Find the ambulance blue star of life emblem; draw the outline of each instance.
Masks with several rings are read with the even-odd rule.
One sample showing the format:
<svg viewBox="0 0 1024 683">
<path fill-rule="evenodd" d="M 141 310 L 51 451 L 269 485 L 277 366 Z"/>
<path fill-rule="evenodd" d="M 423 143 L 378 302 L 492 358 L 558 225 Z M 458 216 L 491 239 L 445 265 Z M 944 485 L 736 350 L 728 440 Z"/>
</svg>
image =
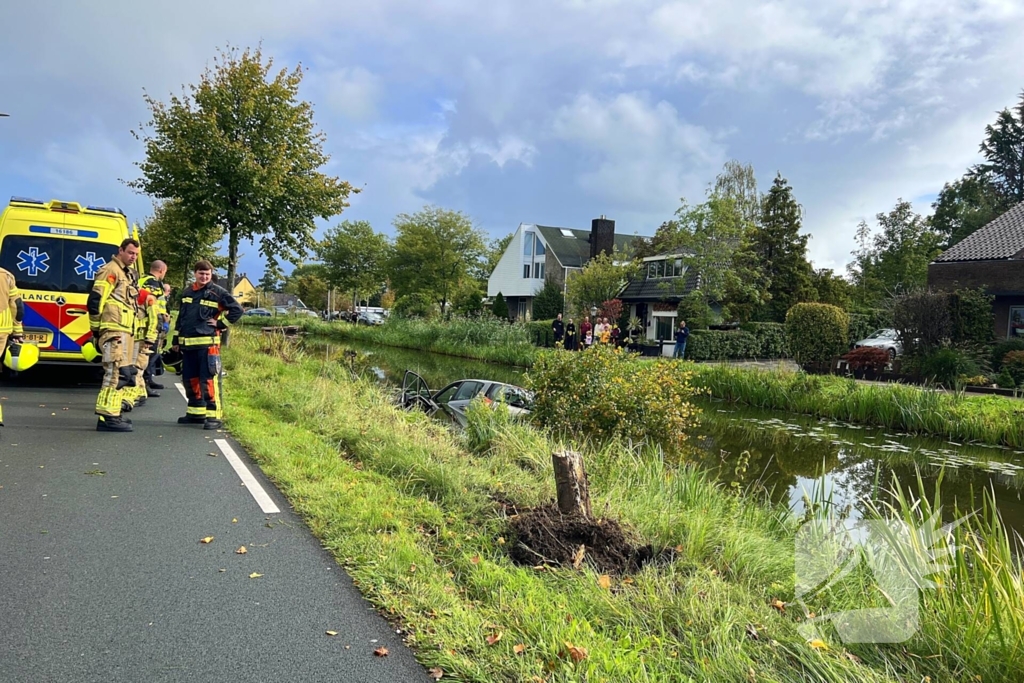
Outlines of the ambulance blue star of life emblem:
<svg viewBox="0 0 1024 683">
<path fill-rule="evenodd" d="M 106 262 L 103 257 L 97 257 L 95 253 L 91 251 L 84 254 L 86 255 L 77 255 L 75 259 L 75 274 L 82 275 L 89 280 L 93 280 L 98 271 Z"/>
<path fill-rule="evenodd" d="M 19 251 L 17 267 L 20 271 L 26 272 L 31 277 L 35 277 L 42 273 L 46 273 L 49 269 L 49 255 L 45 252 L 40 253 L 37 247 L 31 247 L 26 250 Z"/>
</svg>

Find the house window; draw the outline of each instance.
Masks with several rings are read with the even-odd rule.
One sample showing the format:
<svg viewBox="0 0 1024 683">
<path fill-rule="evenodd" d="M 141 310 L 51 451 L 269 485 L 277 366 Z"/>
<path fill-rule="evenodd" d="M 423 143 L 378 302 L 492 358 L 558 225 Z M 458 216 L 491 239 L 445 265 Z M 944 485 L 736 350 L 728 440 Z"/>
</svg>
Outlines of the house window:
<svg viewBox="0 0 1024 683">
<path fill-rule="evenodd" d="M 1024 339 L 1024 307 L 1010 307 L 1008 330 L 1007 338 L 1019 338 Z"/>
<path fill-rule="evenodd" d="M 543 244 L 538 235 L 536 237 L 535 255 L 539 256 L 543 256 L 545 253 L 545 248 Z"/>
<path fill-rule="evenodd" d="M 524 257 L 533 257 L 533 251 L 534 233 L 524 233 L 523 239 L 524 249 Z"/>
<path fill-rule="evenodd" d="M 675 259 L 674 263 L 673 272 L 673 277 L 681 277 L 685 271 L 685 267 L 683 266 L 682 259 Z"/>
<path fill-rule="evenodd" d="M 524 264 L 524 273 L 523 277 L 526 278 L 530 278 L 531 274 L 531 268 L 530 264 Z"/>
<path fill-rule="evenodd" d="M 544 279 L 544 263 L 539 262 L 534 264 L 534 279 Z"/>
<path fill-rule="evenodd" d="M 655 332 L 657 340 L 661 341 L 674 339 L 675 316 L 655 316 L 656 328 Z"/>
</svg>

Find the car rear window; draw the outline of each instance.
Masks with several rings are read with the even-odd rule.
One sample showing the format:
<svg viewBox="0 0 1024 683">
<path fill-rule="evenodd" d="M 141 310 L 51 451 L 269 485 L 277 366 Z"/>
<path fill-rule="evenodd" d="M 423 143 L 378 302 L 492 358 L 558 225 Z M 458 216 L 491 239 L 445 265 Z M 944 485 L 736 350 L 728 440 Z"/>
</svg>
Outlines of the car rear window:
<svg viewBox="0 0 1024 683">
<path fill-rule="evenodd" d="M 91 241 L 45 237 L 9 235 L 0 244 L 0 266 L 15 275 L 18 287 L 23 289 L 54 292 L 87 293 L 91 290 L 93 280 L 97 271 L 108 262 L 116 250 L 115 246 Z"/>
</svg>

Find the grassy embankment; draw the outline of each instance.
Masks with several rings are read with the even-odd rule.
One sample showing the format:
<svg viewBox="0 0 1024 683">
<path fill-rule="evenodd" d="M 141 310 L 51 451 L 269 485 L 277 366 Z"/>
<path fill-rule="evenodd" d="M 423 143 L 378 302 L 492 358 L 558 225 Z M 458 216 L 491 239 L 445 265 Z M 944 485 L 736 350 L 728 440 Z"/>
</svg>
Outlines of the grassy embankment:
<svg viewBox="0 0 1024 683">
<path fill-rule="evenodd" d="M 441 354 L 525 367 L 531 366 L 538 349 L 531 342 L 525 328 L 518 325 L 511 325 L 494 320 L 478 320 L 455 319 L 445 322 L 426 321 L 418 319 L 389 319 L 384 325 L 371 327 L 344 322 L 327 322 L 304 317 L 287 317 L 283 318 L 242 318 L 246 325 L 260 326 L 295 325 L 308 334 L 341 340 L 352 340 L 395 347 L 428 351 Z"/>
<path fill-rule="evenodd" d="M 595 511 L 632 525 L 643 542 L 679 551 L 671 562 L 606 582 L 594 572 L 514 566 L 505 555 L 510 539 L 498 499 L 526 507 L 553 497 L 549 455 L 558 444 L 534 428 L 498 420 L 476 421 L 468 436 L 457 436 L 423 416 L 396 410 L 377 386 L 353 379 L 340 365 L 304 359 L 300 351 L 241 331 L 227 353 L 229 426 L 376 606 L 405 624 L 422 663 L 444 668 L 446 678 L 481 681 L 704 681 L 901 681 L 1020 680 L 1024 675 L 1024 593 L 1005 538 L 990 514 L 957 531 L 959 552 L 942 589 L 924 594 L 921 632 L 908 643 L 890 646 L 844 646 L 833 639 L 810 646 L 798 632 L 799 612 L 792 604 L 783 615 L 770 604 L 793 598 L 793 539 L 796 527 L 787 511 L 728 493 L 691 468 L 675 466 L 654 454 L 614 444 L 586 452 Z M 861 577 L 817 610 L 852 605 L 869 593 Z M 906 501 L 900 514 L 919 518 Z"/>
</svg>

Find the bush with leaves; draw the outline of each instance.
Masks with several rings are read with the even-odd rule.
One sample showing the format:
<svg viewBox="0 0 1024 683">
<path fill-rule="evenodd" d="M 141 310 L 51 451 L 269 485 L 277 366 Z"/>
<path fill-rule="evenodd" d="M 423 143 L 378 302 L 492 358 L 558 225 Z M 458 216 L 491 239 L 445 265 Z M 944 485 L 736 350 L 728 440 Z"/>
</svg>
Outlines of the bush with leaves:
<svg viewBox="0 0 1024 683">
<path fill-rule="evenodd" d="M 494 316 L 500 319 L 507 320 L 509 319 L 509 310 L 506 302 L 501 292 L 499 292 L 492 304 L 492 312 Z"/>
<path fill-rule="evenodd" d="M 962 288 L 946 294 L 951 324 L 951 336 L 954 343 L 959 346 L 974 346 L 978 347 L 990 345 L 993 339 L 994 325 L 993 297 L 981 289 Z"/>
<path fill-rule="evenodd" d="M 691 402 L 696 392 L 691 385 L 691 374 L 686 365 L 666 359 L 642 360 L 620 349 L 599 345 L 577 354 L 549 352 L 541 353 L 527 376 L 526 384 L 535 394 L 532 416 L 538 423 L 556 432 L 599 442 L 619 438 L 658 444 L 670 452 L 678 451 L 686 440 L 688 432 L 695 426 L 699 409 Z"/>
<path fill-rule="evenodd" d="M 550 277 L 545 280 L 545 284 L 541 290 L 535 297 L 533 301 L 532 312 L 532 318 L 535 320 L 552 320 L 560 313 L 564 313 L 564 297 L 561 289 Z"/>
<path fill-rule="evenodd" d="M 790 353 L 787 341 L 785 325 L 781 323 L 769 322 L 750 322 L 742 325 L 741 329 L 754 335 L 757 348 L 753 357 L 758 358 L 772 359 L 789 357 Z"/>
<path fill-rule="evenodd" d="M 421 318 L 428 319 L 434 317 L 438 314 L 436 303 L 429 295 L 422 293 L 415 293 L 400 297 L 396 300 L 392 310 L 392 314 L 398 317 L 409 318 Z"/>
<path fill-rule="evenodd" d="M 731 331 L 698 329 L 692 330 L 688 339 L 686 350 L 686 357 L 690 360 L 699 361 L 752 359 L 758 357 L 759 346 L 757 337 L 752 333 L 740 330 Z"/>
<path fill-rule="evenodd" d="M 949 309 L 947 293 L 919 290 L 898 296 L 893 300 L 893 322 L 905 356 L 910 357 L 923 357 L 949 344 L 952 340 L 953 324 Z"/>
<path fill-rule="evenodd" d="M 1008 352 L 1005 356 L 1002 363 L 1002 368 L 1003 372 L 1008 373 L 1017 387 L 1024 383 L 1024 351 L 1017 350 Z"/>
<path fill-rule="evenodd" d="M 909 371 L 921 379 L 939 384 L 947 388 L 954 388 L 960 382 L 960 378 L 974 376 L 981 374 L 976 362 L 967 354 L 962 351 L 952 348 L 938 348 L 918 357 L 909 364 Z"/>
<path fill-rule="evenodd" d="M 799 364 L 820 364 L 829 363 L 835 357 L 847 350 L 848 342 L 849 316 L 845 311 L 833 305 L 816 303 L 799 303 L 790 308 L 786 317 L 786 333 L 789 349 Z"/>
<path fill-rule="evenodd" d="M 890 361 L 889 353 L 886 349 L 875 347 L 859 347 L 848 352 L 841 357 L 847 364 L 850 369 L 855 371 L 868 369 L 878 373 L 882 372 L 888 365 Z"/>
<path fill-rule="evenodd" d="M 1007 354 L 1012 351 L 1024 351 L 1024 339 L 1011 339 L 997 343 L 991 348 L 991 367 L 994 372 L 999 372 L 1002 368 L 1004 360 Z"/>
<path fill-rule="evenodd" d="M 867 309 L 857 313 L 850 313 L 850 321 L 849 340 L 853 342 L 863 339 L 878 329 L 893 328 L 892 311 L 883 309 Z"/>
</svg>

